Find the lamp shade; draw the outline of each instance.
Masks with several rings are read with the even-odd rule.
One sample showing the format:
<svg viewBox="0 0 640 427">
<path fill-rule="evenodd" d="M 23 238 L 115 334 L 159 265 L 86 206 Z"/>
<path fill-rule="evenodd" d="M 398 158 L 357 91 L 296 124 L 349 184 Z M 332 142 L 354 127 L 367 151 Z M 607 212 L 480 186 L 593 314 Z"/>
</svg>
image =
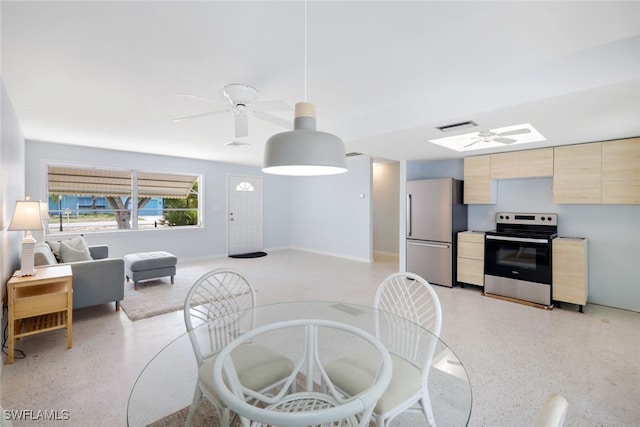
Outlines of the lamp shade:
<svg viewBox="0 0 640 427">
<path fill-rule="evenodd" d="M 42 229 L 42 223 L 40 202 L 36 201 L 30 201 L 27 197 L 27 200 L 21 201 L 17 201 L 11 222 L 9 226 L 8 230 L 35 230 Z"/>
<path fill-rule="evenodd" d="M 267 140 L 264 153 L 263 172 L 272 174 L 301 176 L 324 175 L 337 174 L 347 172 L 347 165 L 344 144 L 337 136 L 324 132 L 316 131 L 315 109 L 312 103 L 302 102 L 295 105 L 294 130 L 276 134 Z"/>
</svg>

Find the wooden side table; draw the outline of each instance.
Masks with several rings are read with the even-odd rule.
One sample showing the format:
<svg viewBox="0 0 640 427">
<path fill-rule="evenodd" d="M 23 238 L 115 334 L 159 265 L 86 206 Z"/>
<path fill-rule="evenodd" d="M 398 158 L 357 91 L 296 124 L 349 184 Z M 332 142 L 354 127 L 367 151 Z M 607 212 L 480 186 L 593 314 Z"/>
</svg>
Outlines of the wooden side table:
<svg viewBox="0 0 640 427">
<path fill-rule="evenodd" d="M 72 303 L 73 299 L 72 280 L 72 271 L 69 265 L 51 266 L 37 268 L 34 276 L 12 276 L 7 283 L 8 297 L 8 337 L 9 343 L 7 363 L 13 363 L 15 342 L 17 338 L 53 330 L 67 328 L 67 348 L 72 348 Z"/>
</svg>

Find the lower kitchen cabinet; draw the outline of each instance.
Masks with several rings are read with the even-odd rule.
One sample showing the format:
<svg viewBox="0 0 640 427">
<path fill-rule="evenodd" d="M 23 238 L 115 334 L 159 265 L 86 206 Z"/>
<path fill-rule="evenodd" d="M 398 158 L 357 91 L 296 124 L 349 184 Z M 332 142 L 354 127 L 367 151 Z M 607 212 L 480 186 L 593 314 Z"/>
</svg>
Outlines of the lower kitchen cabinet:
<svg viewBox="0 0 640 427">
<path fill-rule="evenodd" d="M 588 297 L 588 244 L 587 239 L 581 238 L 564 238 L 560 237 L 553 240 L 552 247 L 552 300 L 559 302 L 565 302 L 575 304 L 579 306 L 579 311 L 582 312 Z"/>
<path fill-rule="evenodd" d="M 461 283 L 465 283 L 480 286 L 484 286 L 484 232 L 463 231 L 458 233 L 457 276 L 456 280 Z"/>
</svg>

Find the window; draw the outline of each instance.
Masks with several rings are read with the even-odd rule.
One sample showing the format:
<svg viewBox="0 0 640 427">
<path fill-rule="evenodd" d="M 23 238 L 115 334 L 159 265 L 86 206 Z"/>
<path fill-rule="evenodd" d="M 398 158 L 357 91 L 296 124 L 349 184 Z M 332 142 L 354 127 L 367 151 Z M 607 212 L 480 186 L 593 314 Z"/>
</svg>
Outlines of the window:
<svg viewBox="0 0 640 427">
<path fill-rule="evenodd" d="M 195 175 L 172 174 L 143 171 L 130 171 L 88 168 L 48 166 L 49 219 L 48 233 L 70 232 L 77 233 L 82 232 L 137 229 L 164 229 L 176 227 L 201 225 L 199 186 L 200 177 Z"/>
<path fill-rule="evenodd" d="M 244 181 L 242 182 L 241 182 L 237 185 L 235 190 L 239 192 L 251 191 L 255 191 L 255 190 L 252 184 L 248 182 Z"/>
</svg>

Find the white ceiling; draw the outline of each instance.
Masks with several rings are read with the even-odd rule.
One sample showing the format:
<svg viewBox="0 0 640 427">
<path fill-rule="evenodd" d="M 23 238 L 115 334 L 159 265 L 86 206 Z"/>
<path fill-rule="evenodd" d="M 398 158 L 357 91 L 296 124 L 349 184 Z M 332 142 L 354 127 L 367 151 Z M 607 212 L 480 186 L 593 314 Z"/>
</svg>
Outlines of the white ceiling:
<svg viewBox="0 0 640 427">
<path fill-rule="evenodd" d="M 562 2 L 308 1 L 307 100 L 316 104 L 318 128 L 341 136 L 348 150 L 392 160 L 436 160 L 508 150 L 508 147 L 460 153 L 426 142 L 433 138 L 468 133 L 469 129 L 444 134 L 435 127 L 473 119 L 478 131 L 530 122 L 548 141 L 515 146 L 520 149 L 640 136 L 640 1 Z M 176 95 L 186 93 L 222 100 L 222 88 L 229 83 L 245 83 L 260 90 L 259 100 L 286 100 L 291 106 L 305 98 L 305 50 L 304 1 L 241 1 L 17 2 L 1 1 L 1 68 L 3 81 L 27 139 L 261 165 L 264 142 L 273 134 L 287 130 L 255 118 L 249 118 L 249 146 L 225 147 L 235 136 L 232 112 L 175 123 L 172 118 L 209 111 L 218 105 Z M 273 112 L 277 116 L 291 121 L 294 112 Z"/>
</svg>

